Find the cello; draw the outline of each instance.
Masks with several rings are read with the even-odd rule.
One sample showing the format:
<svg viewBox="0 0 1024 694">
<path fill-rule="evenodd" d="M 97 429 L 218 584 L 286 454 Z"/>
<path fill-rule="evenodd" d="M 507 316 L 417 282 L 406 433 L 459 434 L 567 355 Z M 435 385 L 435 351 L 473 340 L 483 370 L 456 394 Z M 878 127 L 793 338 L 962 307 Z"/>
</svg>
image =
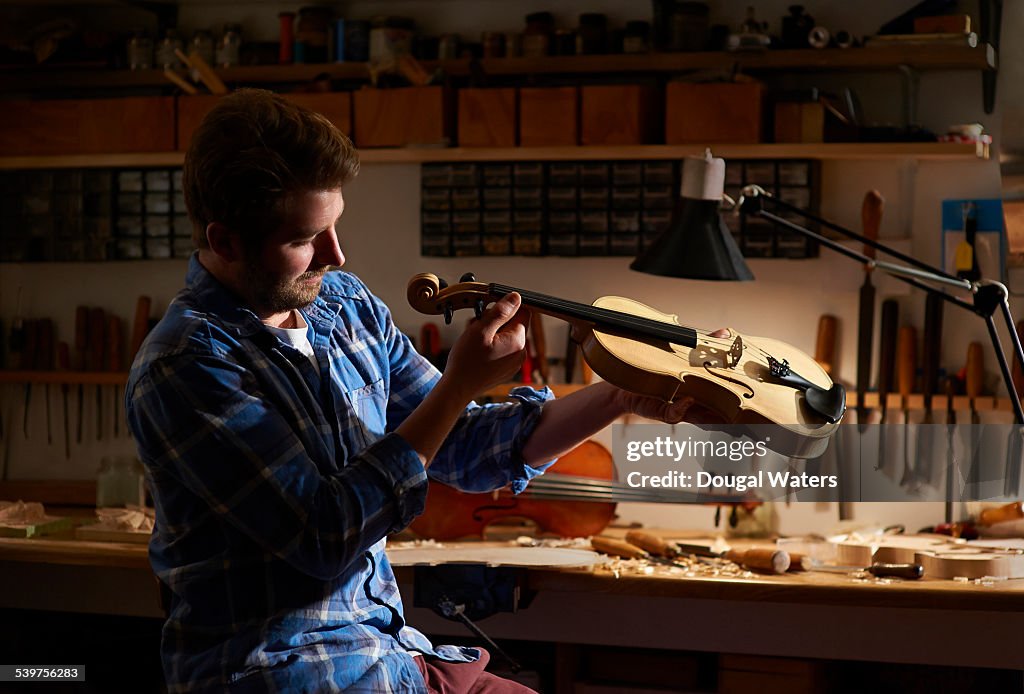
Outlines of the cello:
<svg viewBox="0 0 1024 694">
<path fill-rule="evenodd" d="M 823 454 L 846 409 L 845 388 L 832 380 L 815 360 L 793 346 L 771 338 L 745 336 L 733 331 L 725 339 L 681 324 L 677 315 L 664 313 L 632 299 L 614 296 L 599 297 L 591 306 L 503 284 L 479 282 L 468 272 L 452 287 L 432 273 L 422 273 L 411 278 L 406 294 L 411 307 L 427 315 L 443 315 L 449 325 L 456 310 L 470 308 L 480 317 L 486 305 L 514 291 L 521 295 L 524 306 L 570 323 L 572 339 L 580 345 L 585 360 L 600 377 L 621 389 L 671 402 L 680 397 L 691 397 L 718 415 L 725 422 L 748 432 L 769 425 L 771 434 L 764 438 L 769 449 L 793 458 L 812 458 Z"/>
</svg>

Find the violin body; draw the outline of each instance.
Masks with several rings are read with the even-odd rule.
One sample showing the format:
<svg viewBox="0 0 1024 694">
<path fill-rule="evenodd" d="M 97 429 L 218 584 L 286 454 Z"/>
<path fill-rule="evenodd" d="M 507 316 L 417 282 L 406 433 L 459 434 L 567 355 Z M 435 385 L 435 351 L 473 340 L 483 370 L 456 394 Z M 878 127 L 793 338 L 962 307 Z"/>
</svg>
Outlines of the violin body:
<svg viewBox="0 0 1024 694">
<path fill-rule="evenodd" d="M 737 361 L 731 357 L 729 340 L 701 337 L 695 349 L 653 339 L 628 337 L 594 328 L 578 340 L 586 360 L 603 379 L 625 390 L 671 402 L 681 397 L 691 397 L 720 416 L 729 425 L 776 425 L 780 430 L 772 433 L 774 449 L 793 457 L 811 458 L 822 454 L 837 425 L 829 423 L 810 409 L 800 391 L 771 381 L 768 364 L 745 349 Z M 784 355 L 792 368 L 817 386 L 827 390 L 833 385 L 828 375 L 813 358 L 785 343 L 771 338 L 743 336 L 742 340 L 774 355 Z M 678 317 L 658 311 L 632 299 L 610 296 L 595 300 L 594 306 L 678 325 Z"/>
<path fill-rule="evenodd" d="M 459 308 L 472 308 L 480 315 L 485 305 L 512 291 L 520 293 L 526 306 L 570 323 L 573 338 L 581 347 L 585 360 L 599 376 L 621 389 L 670 401 L 689 396 L 718 415 L 726 425 L 773 425 L 767 440 L 759 430 L 753 437 L 762 440 L 774 451 L 793 458 L 812 458 L 823 454 L 845 411 L 845 392 L 812 357 L 784 342 L 770 338 L 748 337 L 732 331 L 729 337 L 721 338 L 681 325 L 676 315 L 663 313 L 632 299 L 614 296 L 602 297 L 589 306 L 504 285 L 479 283 L 468 274 L 459 284 L 447 287 L 434 274 L 417 274 L 408 285 L 408 302 L 424 314 L 444 314 L 447 321 Z"/>
<path fill-rule="evenodd" d="M 538 478 L 522 493 L 516 496 L 506 489 L 490 493 L 467 493 L 430 480 L 425 511 L 411 523 L 410 529 L 421 537 L 444 541 L 468 537 L 484 537 L 487 526 L 499 520 L 518 518 L 533 521 L 541 532 L 567 537 L 583 537 L 600 534 L 614 518 L 616 505 L 613 501 L 599 501 L 596 495 L 584 493 L 585 486 L 562 485 L 560 491 L 543 492 L 543 485 L 535 484 L 538 480 L 550 481 L 561 476 L 602 480 L 615 480 L 615 470 L 613 458 L 608 450 L 596 442 L 587 441 L 560 457 L 542 478 Z"/>
</svg>

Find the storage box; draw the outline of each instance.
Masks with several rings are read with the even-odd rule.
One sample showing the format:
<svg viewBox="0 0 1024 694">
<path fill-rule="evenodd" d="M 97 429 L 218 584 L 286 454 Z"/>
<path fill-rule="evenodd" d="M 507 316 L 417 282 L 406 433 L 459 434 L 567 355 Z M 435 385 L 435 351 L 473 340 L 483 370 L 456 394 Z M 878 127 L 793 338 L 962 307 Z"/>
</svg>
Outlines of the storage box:
<svg viewBox="0 0 1024 694">
<path fill-rule="evenodd" d="M 774 141 L 778 143 L 820 143 L 824 141 L 825 114 L 824 106 L 819 102 L 779 102 L 775 104 L 774 117 Z"/>
<path fill-rule="evenodd" d="M 448 145 L 452 131 L 452 110 L 448 104 L 448 96 L 442 86 L 428 86 L 387 89 L 380 89 L 368 87 L 356 91 L 354 97 L 354 123 L 355 141 L 358 147 L 398 147 L 412 145 Z"/>
<path fill-rule="evenodd" d="M 519 93 L 519 145 L 526 147 L 561 146 L 574 146 L 579 144 L 579 87 L 559 87 L 557 88 L 520 88 Z"/>
<path fill-rule="evenodd" d="M 0 150 L 7 156 L 145 153 L 173 151 L 175 134 L 174 101 L 172 97 L 127 97 L 118 99 L 25 100 L 5 102 L 0 112 Z"/>
<path fill-rule="evenodd" d="M 298 93 L 281 95 L 299 105 L 324 115 L 345 134 L 351 136 L 352 128 L 352 98 L 349 92 L 332 92 L 328 93 Z M 177 150 L 182 151 L 187 150 L 193 133 L 207 113 L 214 107 L 221 97 L 216 95 L 198 95 L 196 96 L 182 96 L 177 98 Z"/>
<path fill-rule="evenodd" d="M 762 142 L 764 89 L 762 84 L 755 82 L 717 83 L 699 83 L 671 82 L 666 87 L 666 115 L 665 132 L 667 144 L 706 144 L 723 143 L 744 144 Z"/>
<path fill-rule="evenodd" d="M 512 147 L 516 146 L 517 128 L 516 118 L 517 114 L 516 88 L 465 88 L 458 91 L 458 145 L 464 147 Z"/>
<path fill-rule="evenodd" d="M 658 93 L 654 88 L 642 85 L 614 85 L 610 86 L 584 86 L 581 90 L 581 145 L 626 145 L 655 144 L 659 138 L 659 123 L 661 114 L 657 101 Z"/>
</svg>

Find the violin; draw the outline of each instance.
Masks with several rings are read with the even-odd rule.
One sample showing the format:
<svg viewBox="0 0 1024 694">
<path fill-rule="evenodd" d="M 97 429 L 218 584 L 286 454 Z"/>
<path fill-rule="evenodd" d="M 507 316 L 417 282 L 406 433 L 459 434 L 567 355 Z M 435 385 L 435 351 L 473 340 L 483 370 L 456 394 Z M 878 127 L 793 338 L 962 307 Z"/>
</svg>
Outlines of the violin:
<svg viewBox="0 0 1024 694">
<path fill-rule="evenodd" d="M 544 475 L 534 478 L 522 493 L 515 495 L 507 488 L 484 494 L 463 492 L 430 479 L 426 509 L 410 524 L 410 529 L 421 537 L 444 541 L 473 536 L 484 538 L 487 526 L 501 520 L 516 518 L 532 521 L 540 532 L 565 537 L 585 537 L 599 534 L 614 520 L 617 502 L 678 503 L 714 503 L 709 495 L 667 488 L 635 488 L 618 481 L 612 454 L 599 443 L 589 439 L 559 458 Z M 739 504 L 749 508 L 758 505 L 756 501 L 739 502 L 734 497 L 720 496 L 718 503 Z"/>
<path fill-rule="evenodd" d="M 478 282 L 470 272 L 452 287 L 432 273 L 420 273 L 408 283 L 407 297 L 412 308 L 429 315 L 443 315 L 450 325 L 455 310 L 472 308 L 479 317 L 487 305 L 511 292 L 519 293 L 524 304 L 534 310 L 570 323 L 572 339 L 580 345 L 584 359 L 601 378 L 624 390 L 669 401 L 688 396 L 718 415 L 727 425 L 771 425 L 772 431 L 765 446 L 791 458 L 812 458 L 822 455 L 846 410 L 846 393 L 842 385 L 834 382 L 815 360 L 793 346 L 771 338 L 745 336 L 733 330 L 725 339 L 680 323 L 677 315 L 664 313 L 632 299 L 615 296 L 600 297 L 591 306 L 503 284 Z"/>
</svg>

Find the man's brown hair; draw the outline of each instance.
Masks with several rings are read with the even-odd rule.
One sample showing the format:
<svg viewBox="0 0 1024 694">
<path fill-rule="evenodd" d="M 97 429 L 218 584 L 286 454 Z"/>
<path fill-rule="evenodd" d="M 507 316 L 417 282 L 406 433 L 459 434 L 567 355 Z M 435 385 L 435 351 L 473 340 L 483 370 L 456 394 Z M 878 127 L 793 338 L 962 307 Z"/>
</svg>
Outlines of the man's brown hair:
<svg viewBox="0 0 1024 694">
<path fill-rule="evenodd" d="M 283 201 L 289 195 L 297 192 L 339 189 L 358 174 L 359 160 L 351 141 L 323 116 L 295 104 L 272 92 L 255 89 L 241 89 L 225 97 L 207 114 L 194 134 L 185 157 L 183 173 L 184 198 L 193 229 L 193 242 L 197 248 L 208 248 L 206 229 L 211 222 L 217 222 L 240 234 L 243 243 L 251 248 L 259 247 L 266 235 L 281 223 Z"/>
</svg>

